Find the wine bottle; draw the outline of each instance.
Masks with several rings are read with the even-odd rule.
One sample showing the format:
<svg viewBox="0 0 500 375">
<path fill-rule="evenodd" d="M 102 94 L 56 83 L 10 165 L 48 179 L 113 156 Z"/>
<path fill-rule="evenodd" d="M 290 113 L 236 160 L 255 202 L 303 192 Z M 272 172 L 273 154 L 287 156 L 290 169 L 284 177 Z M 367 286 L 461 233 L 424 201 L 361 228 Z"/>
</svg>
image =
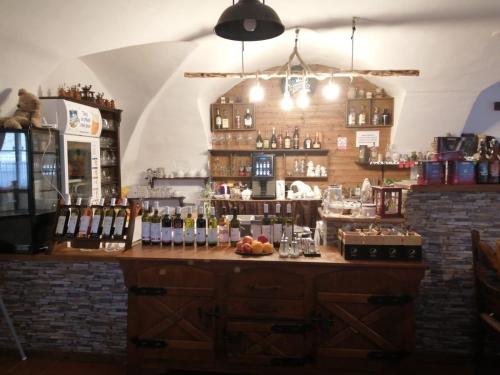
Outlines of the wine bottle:
<svg viewBox="0 0 500 375">
<path fill-rule="evenodd" d="M 366 115 L 365 108 L 363 105 L 362 108 L 358 116 L 358 125 L 365 125 L 366 123 Z"/>
<path fill-rule="evenodd" d="M 118 212 L 117 211 L 114 224 L 113 237 L 115 239 L 123 239 L 125 236 L 125 229 L 127 225 L 128 211 L 127 213 L 128 202 L 127 198 L 122 198 Z"/>
<path fill-rule="evenodd" d="M 104 215 L 104 198 L 101 198 L 96 208 L 93 216 L 92 221 L 90 232 L 90 237 L 95 239 L 99 239 L 101 235 L 102 230 L 102 226 Z"/>
<path fill-rule="evenodd" d="M 259 130 L 257 135 L 256 142 L 256 149 L 262 149 L 263 147 L 263 141 L 260 130 Z"/>
<path fill-rule="evenodd" d="M 353 126 L 357 125 L 356 124 L 356 113 L 354 109 L 355 108 L 350 108 L 350 110 L 348 116 L 348 125 Z"/>
<path fill-rule="evenodd" d="M 187 216 L 184 221 L 184 228 L 185 226 L 184 235 L 184 243 L 186 246 L 190 246 L 194 245 L 195 239 L 195 222 L 192 216 L 192 207 L 188 205 L 187 210 Z"/>
<path fill-rule="evenodd" d="M 229 120 L 227 116 L 225 111 L 223 111 L 222 114 L 222 129 L 228 129 L 230 128 L 229 124 Z"/>
<path fill-rule="evenodd" d="M 264 133 L 263 142 L 263 149 L 269 149 L 270 147 L 270 140 L 268 136 L 267 131 Z"/>
<path fill-rule="evenodd" d="M 176 207 L 175 212 L 175 217 L 173 221 L 173 242 L 175 246 L 181 246 L 183 245 L 184 235 L 183 228 L 184 222 L 182 218 L 181 217 L 181 207 Z"/>
<path fill-rule="evenodd" d="M 304 141 L 304 149 L 311 149 L 312 147 L 312 140 L 307 132 L 306 137 Z"/>
<path fill-rule="evenodd" d="M 76 231 L 80 220 L 81 210 L 81 198 L 79 197 L 76 201 L 76 207 L 72 207 L 68 222 L 66 234 L 66 238 L 74 238 L 76 235 Z"/>
<path fill-rule="evenodd" d="M 486 148 L 486 144 L 484 140 L 479 141 L 479 159 L 476 165 L 476 178 L 478 184 L 484 184 L 488 183 L 488 172 L 489 162 L 486 156 L 487 152 Z M 69 223 L 68 226 L 69 228 Z"/>
<path fill-rule="evenodd" d="M 277 147 L 277 138 L 275 132 L 275 128 L 272 129 L 271 144 L 270 142 L 271 149 L 276 149 Z"/>
<path fill-rule="evenodd" d="M 217 244 L 217 234 L 218 222 L 215 216 L 215 209 L 214 207 L 210 207 L 210 216 L 208 220 L 208 233 L 207 238 L 208 246 L 216 246 Z"/>
<path fill-rule="evenodd" d="M 218 129 L 222 129 L 222 118 L 220 114 L 220 110 L 218 109 L 217 108 L 215 119 L 215 128 Z"/>
<path fill-rule="evenodd" d="M 283 137 L 281 129 L 277 137 L 277 147 L 278 149 L 282 149 L 283 147 L 283 141 L 284 143 Z"/>
<path fill-rule="evenodd" d="M 115 218 L 115 198 L 111 198 L 110 202 L 110 206 L 104 211 L 104 216 L 102 226 L 102 238 L 105 239 L 111 238 L 113 229 L 113 226 Z M 143 230 L 144 232 L 144 227 Z"/>
<path fill-rule="evenodd" d="M 150 229 L 150 241 L 152 245 L 158 245 L 161 243 L 162 219 L 159 213 L 159 202 L 155 200 L 154 206 L 154 210 L 153 214 L 150 219 L 151 220 Z"/>
<path fill-rule="evenodd" d="M 199 207 L 198 205 L 198 216 L 196 222 L 196 242 L 197 246 L 205 246 L 206 244 L 207 239 L 206 232 L 206 219 L 203 217 L 204 213 L 204 206 L 200 205 Z"/>
<path fill-rule="evenodd" d="M 170 217 L 169 207 L 167 207 L 164 211 L 162 222 L 162 235 L 161 233 L 162 241 L 162 245 L 167 246 L 171 246 L 172 242 L 172 221 Z"/>
<path fill-rule="evenodd" d="M 284 228 L 286 239 L 287 237 L 289 241 L 292 241 L 293 237 L 293 222 L 292 211 L 292 207 L 291 203 L 287 203 L 286 211 L 285 226 L 285 230 Z"/>
<path fill-rule="evenodd" d="M 59 238 L 64 237 L 65 234 L 67 229 L 68 219 L 69 221 L 70 211 L 71 199 L 69 194 L 66 194 L 64 198 L 65 203 L 60 209 L 58 218 L 55 232 L 55 236 Z"/>
<path fill-rule="evenodd" d="M 219 218 L 218 222 L 219 234 L 219 243 L 225 245 L 229 244 L 229 232 L 227 219 L 226 214 L 226 208 L 222 206 L 222 213 Z"/>
<path fill-rule="evenodd" d="M 499 183 L 500 166 L 499 144 L 493 139 L 491 142 L 488 165 L 488 183 L 493 184 Z"/>
<path fill-rule="evenodd" d="M 380 119 L 379 108 L 375 106 L 372 119 L 372 125 L 376 125 L 375 126 L 380 124 Z"/>
<path fill-rule="evenodd" d="M 248 129 L 253 127 L 253 119 L 249 108 L 247 108 L 246 111 L 244 118 L 244 126 L 247 130 Z"/>
<path fill-rule="evenodd" d="M 241 117 L 238 111 L 236 111 L 235 118 L 235 128 L 237 129 L 241 129 Z"/>
<path fill-rule="evenodd" d="M 240 230 L 240 222 L 237 217 L 237 210 L 235 206 L 233 209 L 233 213 L 232 218 L 230 222 L 230 242 L 232 247 L 236 246 L 238 241 L 241 239 Z"/>
<path fill-rule="evenodd" d="M 149 201 L 144 201 L 143 205 L 142 214 L 142 243 L 145 245 L 149 245 L 151 241 L 151 217 L 150 212 Z"/>
<path fill-rule="evenodd" d="M 82 209 L 80 220 L 79 228 L 77 237 L 80 238 L 87 238 L 89 234 L 90 225 L 92 217 L 92 197 L 88 197 L 87 205 Z"/>
<path fill-rule="evenodd" d="M 277 203 L 275 207 L 275 217 L 273 221 L 273 246 L 277 249 L 279 249 L 283 231 L 283 222 L 281 214 L 281 204 Z"/>
<path fill-rule="evenodd" d="M 264 216 L 262 220 L 262 235 L 266 237 L 270 243 L 273 243 L 272 236 L 272 223 L 270 218 L 269 217 L 269 207 L 267 203 L 264 203 L 263 208 Z"/>
<path fill-rule="evenodd" d="M 286 149 L 290 149 L 292 144 L 291 139 L 290 135 L 289 137 L 288 129 L 285 134 L 284 143 L 284 148 Z"/>
<path fill-rule="evenodd" d="M 295 149 L 299 149 L 299 132 L 298 127 L 295 127 L 294 133 L 293 136 L 293 148 Z"/>
<path fill-rule="evenodd" d="M 315 139 L 312 145 L 312 148 L 315 149 L 321 149 L 321 143 L 319 137 L 319 132 L 316 132 Z"/>
</svg>

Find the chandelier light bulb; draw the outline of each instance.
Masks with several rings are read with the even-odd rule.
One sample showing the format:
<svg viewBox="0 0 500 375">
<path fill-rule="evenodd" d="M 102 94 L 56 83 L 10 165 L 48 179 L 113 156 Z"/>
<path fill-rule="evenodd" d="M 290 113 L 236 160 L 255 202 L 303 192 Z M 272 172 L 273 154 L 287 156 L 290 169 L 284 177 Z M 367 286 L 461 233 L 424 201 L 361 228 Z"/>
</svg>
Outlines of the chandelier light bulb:
<svg viewBox="0 0 500 375">
<path fill-rule="evenodd" d="M 296 100 L 296 103 L 299 108 L 304 109 L 308 107 L 310 103 L 310 98 L 308 94 L 306 89 L 302 89 L 299 93 Z"/>
<path fill-rule="evenodd" d="M 340 86 L 332 81 L 331 81 L 326 85 L 324 86 L 323 91 L 323 95 L 327 100 L 332 101 L 338 98 L 338 97 L 340 93 Z"/>
<path fill-rule="evenodd" d="M 292 109 L 293 109 L 294 104 L 290 94 L 288 90 L 286 91 L 285 91 L 284 95 L 281 101 L 281 108 L 285 111 L 289 111 Z"/>
<path fill-rule="evenodd" d="M 259 102 L 263 100 L 264 96 L 264 90 L 262 86 L 261 86 L 259 82 L 256 83 L 250 90 L 249 97 L 251 102 Z"/>
</svg>

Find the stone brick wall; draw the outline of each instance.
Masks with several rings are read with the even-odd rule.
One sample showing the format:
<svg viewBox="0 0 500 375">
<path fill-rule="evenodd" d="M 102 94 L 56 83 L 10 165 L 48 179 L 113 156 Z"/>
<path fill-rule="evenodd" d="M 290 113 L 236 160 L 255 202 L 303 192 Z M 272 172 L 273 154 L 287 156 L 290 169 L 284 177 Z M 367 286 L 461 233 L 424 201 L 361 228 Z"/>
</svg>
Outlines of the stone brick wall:
<svg viewBox="0 0 500 375">
<path fill-rule="evenodd" d="M 80 262 L 76 263 L 58 262 L 7 261 L 0 263 L 0 290 L 25 350 L 51 350 L 100 353 L 120 355 L 126 352 L 127 305 L 127 291 L 124 284 L 123 275 L 118 263 L 98 262 Z M 0 316 L 0 347 L 14 348 L 11 338 L 3 321 Z"/>
<path fill-rule="evenodd" d="M 430 267 L 421 285 L 421 295 L 417 304 L 417 347 L 419 351 L 434 352 L 451 352 L 469 354 L 473 351 L 475 328 L 475 310 L 472 265 L 471 230 L 476 229 L 480 231 L 482 238 L 494 246 L 496 239 L 500 239 L 500 193 L 429 193 L 409 192 L 406 204 L 406 214 L 408 222 L 418 232 L 423 235 L 423 244 L 424 256 Z"/>
</svg>

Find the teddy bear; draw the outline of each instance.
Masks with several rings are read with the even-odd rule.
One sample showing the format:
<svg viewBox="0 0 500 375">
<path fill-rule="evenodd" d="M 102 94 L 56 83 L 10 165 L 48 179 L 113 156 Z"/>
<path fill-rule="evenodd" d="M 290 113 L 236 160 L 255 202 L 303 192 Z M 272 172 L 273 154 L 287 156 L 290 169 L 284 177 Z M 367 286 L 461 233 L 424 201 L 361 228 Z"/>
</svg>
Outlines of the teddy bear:
<svg viewBox="0 0 500 375">
<path fill-rule="evenodd" d="M 6 117 L 0 118 L 0 127 L 20 129 L 29 127 L 30 123 L 37 127 L 41 127 L 41 122 L 40 101 L 37 96 L 21 88 L 18 92 L 18 100 L 17 109 L 11 117 Z"/>
</svg>

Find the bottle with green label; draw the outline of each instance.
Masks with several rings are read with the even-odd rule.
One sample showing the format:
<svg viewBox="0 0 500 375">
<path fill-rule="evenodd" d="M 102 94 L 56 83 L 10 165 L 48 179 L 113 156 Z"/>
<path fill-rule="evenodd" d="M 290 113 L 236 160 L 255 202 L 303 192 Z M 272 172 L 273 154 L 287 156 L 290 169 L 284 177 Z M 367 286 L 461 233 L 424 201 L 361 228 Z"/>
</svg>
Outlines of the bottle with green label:
<svg viewBox="0 0 500 375">
<path fill-rule="evenodd" d="M 110 206 L 105 210 L 104 215 L 102 227 L 102 237 L 103 239 L 107 239 L 111 238 L 112 235 L 115 217 L 115 198 L 111 198 L 110 202 Z"/>
<path fill-rule="evenodd" d="M 275 207 L 275 217 L 273 221 L 273 246 L 277 249 L 279 249 L 282 236 L 283 228 L 283 222 L 281 214 L 281 204 L 277 203 Z"/>
<path fill-rule="evenodd" d="M 120 205 L 120 208 L 115 218 L 113 237 L 116 239 L 123 239 L 125 235 L 125 229 L 128 215 L 127 210 L 128 202 L 127 198 L 123 198 Z"/>
<path fill-rule="evenodd" d="M 71 212 L 69 218 L 67 226 L 66 234 L 66 238 L 74 238 L 76 235 L 76 231 L 78 227 L 80 219 L 81 213 L 81 198 L 79 197 L 76 201 L 76 206 L 72 208 L 71 207 Z"/>
<path fill-rule="evenodd" d="M 175 217 L 173 220 L 173 242 L 175 246 L 181 246 L 183 245 L 184 237 L 184 230 L 183 232 L 184 221 L 181 217 L 181 207 L 176 207 L 175 212 Z"/>
<path fill-rule="evenodd" d="M 201 206 L 198 206 L 198 216 L 196 222 L 196 242 L 197 246 L 205 246 L 207 241 L 206 230 L 206 220 L 203 216 L 204 214 L 204 209 L 203 205 L 199 205 Z"/>
<path fill-rule="evenodd" d="M 150 212 L 149 201 L 144 201 L 143 203 L 142 214 L 142 243 L 145 245 L 149 245 L 151 241 L 151 214 Z"/>
<path fill-rule="evenodd" d="M 104 198 L 101 198 L 96 208 L 93 216 L 92 221 L 90 232 L 90 237 L 95 239 L 99 239 L 101 235 L 104 215 Z"/>
<path fill-rule="evenodd" d="M 161 242 L 161 225 L 162 219 L 159 213 L 159 202 L 155 200 L 154 207 L 154 211 L 152 217 L 151 215 L 150 234 L 150 240 L 151 244 L 155 245 L 159 245 Z"/>
<path fill-rule="evenodd" d="M 215 215 L 215 209 L 214 207 L 210 207 L 210 215 L 208 221 L 208 229 L 207 238 L 208 246 L 215 246 L 217 245 L 218 227 L 218 221 Z"/>
<path fill-rule="evenodd" d="M 65 234 L 67 229 L 67 226 L 71 210 L 70 211 L 71 200 L 70 195 L 66 194 L 64 198 L 65 202 L 65 204 L 60 208 L 55 232 L 55 237 L 60 238 L 64 237 Z"/>
<path fill-rule="evenodd" d="M 184 243 L 186 246 L 190 246 L 194 245 L 195 239 L 195 222 L 192 216 L 192 207 L 188 206 L 187 209 L 187 216 L 184 221 Z"/>
<path fill-rule="evenodd" d="M 172 242 L 172 222 L 169 211 L 171 207 L 167 207 L 164 211 L 164 213 L 162 221 L 162 245 L 165 246 L 171 246 Z"/>
</svg>

